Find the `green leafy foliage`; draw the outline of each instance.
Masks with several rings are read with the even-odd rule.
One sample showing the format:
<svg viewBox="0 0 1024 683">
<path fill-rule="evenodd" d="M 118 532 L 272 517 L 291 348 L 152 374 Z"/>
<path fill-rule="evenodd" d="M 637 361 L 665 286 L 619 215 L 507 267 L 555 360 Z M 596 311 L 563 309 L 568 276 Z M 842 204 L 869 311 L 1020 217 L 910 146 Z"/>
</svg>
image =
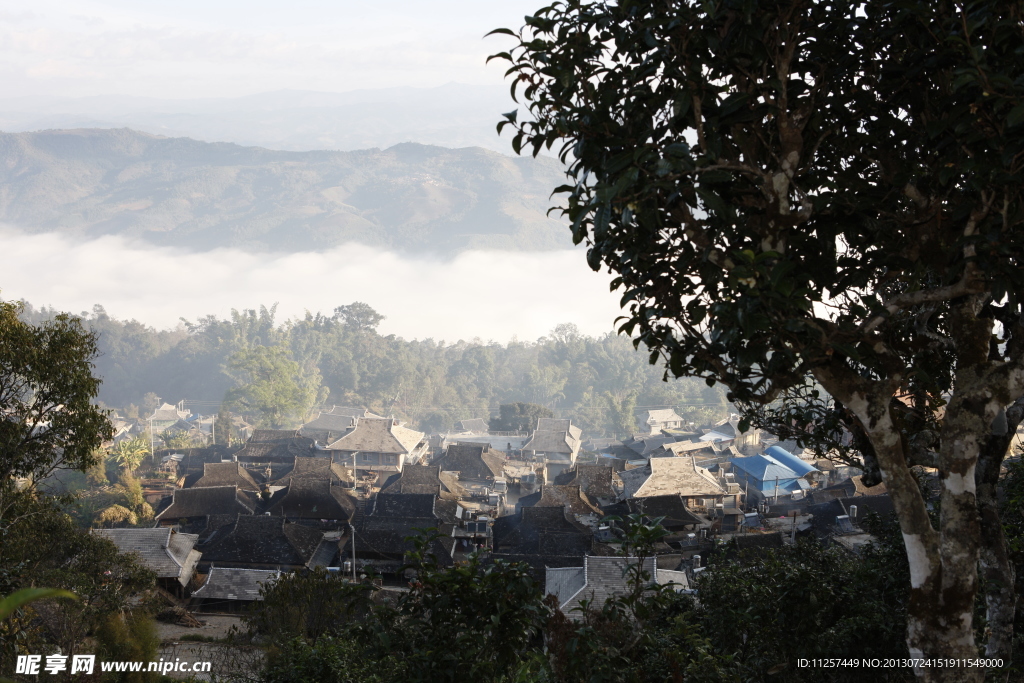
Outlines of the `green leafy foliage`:
<svg viewBox="0 0 1024 683">
<path fill-rule="evenodd" d="M 701 382 L 687 379 L 663 381 L 663 371 L 649 365 L 627 340 L 617 336 L 587 337 L 570 325 L 559 325 L 551 334 L 533 342 L 489 343 L 414 341 L 379 334 L 369 325 L 348 324 L 342 312 L 331 315 L 311 314 L 301 319 L 276 323 L 274 308 L 234 312 L 227 321 L 204 317 L 177 333 L 149 330 L 95 312 L 82 322 L 99 333 L 98 374 L 105 378 L 100 398 L 108 405 L 123 406 L 138 405 L 141 415 L 149 415 L 159 396 L 215 401 L 251 378 L 228 368 L 234 355 L 261 345 L 287 347 L 286 359 L 299 364 L 298 379 L 286 381 L 291 386 L 321 376 L 320 390 L 327 389 L 327 403 L 365 407 L 382 415 L 393 414 L 424 430 L 447 431 L 462 419 L 500 416 L 501 404 L 530 403 L 569 417 L 589 435 L 624 435 L 635 427 L 635 410 L 673 406 L 688 420 L 702 425 L 724 417 L 728 408 L 722 387 L 709 388 Z M 53 311 L 25 308 L 24 317 L 36 321 L 48 319 Z M 218 444 L 222 443 L 225 417 L 218 417 Z M 371 322 L 379 315 L 371 310 L 360 315 Z"/>
<path fill-rule="evenodd" d="M 291 426 L 305 419 L 318 398 L 326 398 L 326 393 L 321 396 L 318 392 L 321 379 L 319 375 L 303 373 L 299 364 L 290 357 L 289 349 L 283 345 L 267 346 L 256 345 L 238 352 L 229 359 L 229 369 L 238 379 L 240 386 L 227 392 L 224 402 L 241 410 L 258 415 L 262 425 L 276 429 Z"/>
<path fill-rule="evenodd" d="M 64 654 L 81 653 L 87 639 L 112 615 L 129 615 L 147 613 L 147 596 L 155 581 L 155 574 L 143 566 L 137 556 L 120 554 L 114 544 L 82 529 L 50 499 L 34 494 L 21 497 L 12 510 L 15 520 L 6 530 L 3 538 L 4 572 L 0 577 L 7 589 L 22 589 L 40 585 L 74 594 L 78 600 L 42 598 L 16 611 L 9 620 L 0 625 L 3 634 L 0 664 L 8 671 L 17 654 L 32 653 L 59 647 Z"/>
<path fill-rule="evenodd" d="M 553 412 L 544 406 L 530 403 L 517 402 L 510 404 L 503 404 L 499 406 L 498 416 L 490 419 L 489 424 L 490 431 L 501 431 L 529 433 L 536 429 L 539 418 L 549 418 L 554 417 Z"/>
<path fill-rule="evenodd" d="M 95 334 L 86 330 L 79 319 L 62 314 L 36 326 L 20 319 L 22 306 L 0 300 L 0 414 L 4 417 L 0 421 L 0 530 L 9 518 L 8 509 L 19 499 L 18 488 L 46 478 L 57 469 L 75 469 L 85 472 L 96 464 L 98 446 L 113 435 L 106 413 L 94 404 L 101 383 L 92 374 L 92 364 L 98 353 Z"/>
</svg>

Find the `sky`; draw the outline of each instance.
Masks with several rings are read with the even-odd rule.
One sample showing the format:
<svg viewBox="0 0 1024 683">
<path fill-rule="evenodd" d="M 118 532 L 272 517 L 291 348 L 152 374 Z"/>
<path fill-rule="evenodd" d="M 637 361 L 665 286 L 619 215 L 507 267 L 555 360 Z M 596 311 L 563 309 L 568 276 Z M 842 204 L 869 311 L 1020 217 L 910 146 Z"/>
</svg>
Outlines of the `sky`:
<svg viewBox="0 0 1024 683">
<path fill-rule="evenodd" d="M 278 321 L 303 316 L 306 311 L 330 314 L 338 306 L 362 300 L 387 317 L 378 331 L 410 339 L 461 340 L 506 343 L 515 338 L 528 342 L 548 334 L 557 324 L 570 322 L 594 337 L 611 331 L 618 313 L 617 296 L 609 291 L 610 275 L 591 271 L 579 249 L 537 253 L 466 251 L 449 261 L 418 259 L 362 245 L 348 245 L 318 253 L 262 254 L 223 248 L 199 253 L 130 242 L 114 236 L 77 242 L 58 234 L 32 235 L 0 227 L 0 273 L 0 300 L 29 300 L 35 307 L 50 306 L 78 314 L 100 304 L 116 319 L 135 319 L 164 330 L 211 313 L 225 319 L 232 309 L 256 309 L 278 303 Z"/>
<path fill-rule="evenodd" d="M 337 92 L 355 89 L 406 86 L 430 87 L 452 82 L 472 84 L 501 84 L 503 68 L 497 61 L 485 67 L 486 57 L 511 45 L 507 36 L 482 37 L 496 27 L 519 28 L 523 17 L 545 4 L 539 0 L 206 0 L 39 0 L 27 3 L 0 2 L 0 91 L 4 99 L 29 96 L 78 97 L 109 95 L 167 98 L 235 97 L 285 88 Z"/>
<path fill-rule="evenodd" d="M 546 3 L 539 0 L 112 0 L 37 0 L 27 3 L 0 2 L 0 99 L 120 96 L 170 99 L 225 98 L 285 89 L 337 92 L 363 88 L 432 87 L 454 82 L 475 85 L 502 85 L 504 65 L 485 65 L 486 57 L 512 45 L 508 36 L 483 37 L 497 27 L 519 28 L 524 17 Z M 179 319 L 279 303 L 281 319 L 361 300 L 388 316 L 380 331 L 410 338 L 508 340 L 538 338 L 562 322 L 573 322 L 589 335 L 609 332 L 618 313 L 615 296 L 608 293 L 609 275 L 590 272 L 581 250 L 540 253 L 464 253 L 450 263 L 428 262 L 356 245 L 318 254 L 267 255 L 221 250 L 195 255 L 109 237 L 80 243 L 57 235 L 32 235 L 1 225 L 0 296 L 77 312 L 102 304 L 116 318 L 134 318 L 156 327 L 173 327 Z"/>
</svg>

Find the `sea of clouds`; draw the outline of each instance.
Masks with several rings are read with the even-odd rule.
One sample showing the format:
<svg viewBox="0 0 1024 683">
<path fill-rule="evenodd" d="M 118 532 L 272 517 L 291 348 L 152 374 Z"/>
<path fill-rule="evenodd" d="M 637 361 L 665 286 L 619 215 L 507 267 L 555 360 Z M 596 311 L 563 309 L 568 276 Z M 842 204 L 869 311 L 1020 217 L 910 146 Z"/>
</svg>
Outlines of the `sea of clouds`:
<svg viewBox="0 0 1024 683">
<path fill-rule="evenodd" d="M 561 323 L 575 323 L 584 334 L 599 335 L 611 331 L 619 311 L 617 294 L 609 292 L 610 275 L 589 270 L 582 250 L 539 252 L 466 251 L 450 260 L 419 258 L 353 243 L 322 252 L 291 253 L 253 253 L 232 249 L 192 252 L 108 236 L 82 241 L 55 233 L 31 234 L 6 226 L 0 228 L 0 300 L 18 300 L 78 313 L 100 304 L 116 319 L 133 319 L 158 328 L 174 328 L 182 318 L 193 320 L 209 314 L 227 318 L 231 310 L 278 304 L 278 321 L 304 316 L 306 311 L 331 313 L 336 306 L 362 300 L 387 317 L 378 330 L 410 339 L 506 341 L 537 339 Z"/>
</svg>

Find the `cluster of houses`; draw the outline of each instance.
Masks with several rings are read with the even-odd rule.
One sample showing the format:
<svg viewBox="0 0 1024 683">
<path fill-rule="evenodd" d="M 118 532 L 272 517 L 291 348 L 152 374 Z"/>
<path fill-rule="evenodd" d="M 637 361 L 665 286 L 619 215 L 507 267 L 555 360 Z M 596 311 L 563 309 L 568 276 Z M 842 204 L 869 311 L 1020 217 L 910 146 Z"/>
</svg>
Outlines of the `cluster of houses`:
<svg viewBox="0 0 1024 683">
<path fill-rule="evenodd" d="M 198 610 L 232 612 L 261 599 L 260 587 L 297 572 L 321 568 L 347 578 L 371 577 L 387 589 L 400 590 L 410 580 L 405 561 L 420 530 L 432 529 L 428 547 L 441 565 L 454 565 L 477 551 L 488 560 L 527 562 L 567 614 L 580 602 L 624 591 L 629 558 L 620 556 L 621 532 L 605 518 L 635 514 L 660 521 L 669 533 L 649 560 L 652 579 L 686 591 L 694 574 L 703 571 L 707 553 L 720 551 L 725 541 L 744 548 L 778 545 L 809 533 L 854 551 L 867 539 L 858 522 L 870 510 L 882 513 L 892 508 L 883 487 L 865 488 L 856 473 L 753 429 L 740 431 L 736 415 L 697 431 L 685 431 L 682 419 L 672 410 L 650 411 L 645 422 L 651 431 L 619 441 L 585 442 L 580 428 L 567 419 L 540 419 L 531 434 L 516 435 L 488 433 L 485 420 L 464 420 L 458 433 L 430 436 L 367 410 L 334 406 L 296 430 L 254 430 L 243 446 L 234 452 L 222 446 L 186 449 L 165 460 L 176 486 L 158 501 L 154 528 L 94 529 L 154 569 L 168 598 Z"/>
<path fill-rule="evenodd" d="M 112 445 L 149 433 L 151 438 L 163 440 L 163 437 L 184 437 L 188 442 L 198 444 L 215 444 L 214 430 L 217 418 L 216 414 L 204 415 L 195 413 L 187 409 L 184 401 L 174 404 L 162 403 L 150 415 L 133 418 L 114 413 L 111 417 L 113 430 Z M 232 416 L 232 425 L 231 432 L 243 440 L 249 439 L 255 428 L 239 416 Z"/>
</svg>

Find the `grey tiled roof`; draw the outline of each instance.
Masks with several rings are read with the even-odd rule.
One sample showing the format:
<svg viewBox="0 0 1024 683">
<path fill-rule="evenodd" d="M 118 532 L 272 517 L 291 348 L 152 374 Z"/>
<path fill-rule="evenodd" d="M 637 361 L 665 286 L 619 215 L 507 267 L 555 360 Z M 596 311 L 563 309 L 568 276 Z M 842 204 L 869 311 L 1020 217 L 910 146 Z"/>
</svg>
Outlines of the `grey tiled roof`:
<svg viewBox="0 0 1024 683">
<path fill-rule="evenodd" d="M 615 498 L 615 490 L 611 486 L 611 478 L 613 471 L 608 465 L 577 465 L 574 469 L 568 470 L 555 477 L 555 484 L 577 484 L 588 498 L 595 499 L 602 498 L 611 499 Z"/>
<path fill-rule="evenodd" d="M 646 422 L 653 421 L 657 422 L 680 421 L 683 419 L 673 409 L 669 408 L 670 409 L 664 409 L 648 410 Z"/>
<path fill-rule="evenodd" d="M 631 577 L 628 568 L 637 566 L 638 558 L 616 557 L 604 557 L 586 556 L 584 567 L 584 584 L 579 590 L 560 605 L 560 609 L 568 615 L 573 616 L 572 611 L 580 606 L 580 600 L 588 600 L 593 608 L 600 609 L 609 597 L 627 594 L 629 588 L 628 584 Z M 644 570 L 648 572 L 650 583 L 656 582 L 657 570 L 654 556 L 645 559 Z"/>
<path fill-rule="evenodd" d="M 286 430 L 258 429 L 253 432 L 247 443 L 284 442 L 301 436 L 298 430 Z"/>
<path fill-rule="evenodd" d="M 191 487 L 235 486 L 242 490 L 253 491 L 259 491 L 259 485 L 252 473 L 245 469 L 238 462 L 222 462 L 214 463 L 206 462 L 204 466 L 203 476 L 196 481 Z"/>
<path fill-rule="evenodd" d="M 176 578 L 185 583 L 189 580 L 201 554 L 194 550 L 199 535 L 178 533 L 168 528 L 151 528 L 149 529 L 93 529 L 93 534 L 111 541 L 118 547 L 119 552 L 137 554 L 144 565 L 155 572 L 159 578 Z"/>
<path fill-rule="evenodd" d="M 696 465 L 693 456 L 685 456 L 652 458 L 645 467 L 624 471 L 619 474 L 624 484 L 624 498 L 668 495 L 697 496 L 709 496 L 724 495 L 725 490 L 708 470 Z"/>
<path fill-rule="evenodd" d="M 249 441 L 235 455 L 240 462 L 287 462 L 298 456 L 309 456 L 312 452 L 313 440 L 303 437 L 298 437 L 285 440 L 259 442 Z"/>
<path fill-rule="evenodd" d="M 368 516 L 381 517 L 398 517 L 435 518 L 435 504 L 438 499 L 436 494 L 408 494 L 388 493 L 380 492 L 374 501 L 372 510 Z"/>
<path fill-rule="evenodd" d="M 570 567 L 551 567 L 546 569 L 545 580 L 545 595 L 555 595 L 559 605 L 566 603 L 569 599 L 580 591 L 586 583 L 584 566 L 572 566 Z"/>
<path fill-rule="evenodd" d="M 286 488 L 274 494 L 265 510 L 273 515 L 304 519 L 322 519 L 340 521 L 349 521 L 355 512 L 355 504 L 351 497 L 339 486 L 333 486 L 330 480 L 308 479 L 289 479 Z"/>
<path fill-rule="evenodd" d="M 504 457 L 493 451 L 488 444 L 472 443 L 456 443 L 448 446 L 446 453 L 432 463 L 445 472 L 459 472 L 460 480 L 485 480 L 503 476 L 504 468 Z"/>
<path fill-rule="evenodd" d="M 160 521 L 220 514 L 254 514 L 256 507 L 256 500 L 234 486 L 220 486 L 185 489 L 177 489 L 173 492 L 171 504 L 155 517 Z"/>
<path fill-rule="evenodd" d="M 441 491 L 440 467 L 433 466 L 406 465 L 400 473 L 390 478 L 381 489 L 381 493 L 424 494 L 436 495 Z"/>
<path fill-rule="evenodd" d="M 580 441 L 582 435 L 582 431 L 579 427 L 572 425 L 571 420 L 567 419 L 551 418 L 539 418 L 536 428 L 537 432 L 565 432 L 575 441 Z"/>
<path fill-rule="evenodd" d="M 576 521 L 568 511 L 560 507 L 523 507 L 516 514 L 497 518 L 493 525 L 494 544 L 496 552 L 516 554 L 581 555 L 590 551 L 593 546 L 593 536 L 590 529 Z"/>
<path fill-rule="evenodd" d="M 708 521 L 697 516 L 687 508 L 682 498 L 678 495 L 666 495 L 632 499 L 626 500 L 631 513 L 638 513 L 650 518 L 665 517 L 661 524 L 667 529 L 676 529 L 691 525 L 698 525 Z"/>
<path fill-rule="evenodd" d="M 578 439 L 574 440 L 568 432 L 544 431 L 535 431 L 531 438 L 521 449 L 528 451 L 535 451 L 545 453 L 561 453 L 568 454 L 577 453 L 579 448 L 580 443 Z"/>
<path fill-rule="evenodd" d="M 633 440 L 626 444 L 627 447 L 638 455 L 647 456 L 668 444 L 675 443 L 676 439 L 670 436 L 647 436 Z"/>
<path fill-rule="evenodd" d="M 537 507 L 568 507 L 573 514 L 580 515 L 592 514 L 601 515 L 601 510 L 583 493 L 579 485 L 543 485 L 541 489 L 541 498 L 536 502 Z"/>
<path fill-rule="evenodd" d="M 395 420 L 388 418 L 360 418 L 355 427 L 327 446 L 329 450 L 352 452 L 361 451 L 379 453 L 404 454 L 412 452 L 423 438 L 425 434 L 395 424 Z"/>
<path fill-rule="evenodd" d="M 279 517 L 259 515 L 251 516 L 240 515 L 230 527 L 220 530 L 204 550 L 203 561 L 231 565 L 284 565 L 300 567 L 309 562 L 323 539 L 323 531 L 284 521 Z"/>
<path fill-rule="evenodd" d="M 464 420 L 456 424 L 456 429 L 460 431 L 465 431 L 481 433 L 485 433 L 489 431 L 489 427 L 487 421 L 481 418 L 473 418 Z"/>
<path fill-rule="evenodd" d="M 466 494 L 465 488 L 459 483 L 459 477 L 457 473 L 444 471 L 440 471 L 439 478 L 442 483 L 444 490 L 458 497 L 464 497 Z"/>
<path fill-rule="evenodd" d="M 276 570 L 248 569 L 212 567 L 203 586 L 193 593 L 193 597 L 207 599 L 253 601 L 263 600 L 260 594 L 261 586 L 275 581 L 280 577 L 280 572 Z"/>
<path fill-rule="evenodd" d="M 352 475 L 350 469 L 332 461 L 330 457 L 317 457 L 295 456 L 292 469 L 288 473 L 277 479 L 274 483 L 278 485 L 286 485 L 289 479 L 313 481 L 352 482 Z"/>
</svg>

